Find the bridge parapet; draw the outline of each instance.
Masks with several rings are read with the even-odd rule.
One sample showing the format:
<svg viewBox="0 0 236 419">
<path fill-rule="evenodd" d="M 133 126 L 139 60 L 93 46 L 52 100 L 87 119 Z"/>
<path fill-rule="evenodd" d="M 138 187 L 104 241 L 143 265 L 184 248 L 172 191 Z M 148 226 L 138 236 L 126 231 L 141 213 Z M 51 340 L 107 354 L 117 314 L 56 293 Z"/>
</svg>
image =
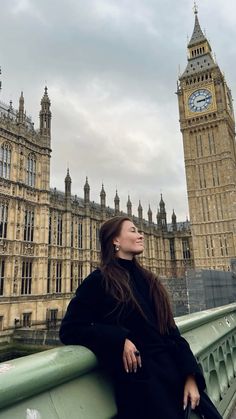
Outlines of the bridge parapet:
<svg viewBox="0 0 236 419">
<path fill-rule="evenodd" d="M 103 419 L 114 418 L 116 414 L 116 409 L 111 382 L 104 372 L 98 369 L 98 365 L 95 356 L 87 349 L 83 347 L 70 346 L 57 348 L 0 364 L 1 385 L 0 390 L 0 419 L 10 419 L 14 418 L 21 419 L 81 419 Z M 219 409 L 225 419 L 229 418 L 236 400 L 236 303 L 177 318 L 176 320 L 182 334 L 189 342 L 193 351 L 202 367 L 206 381 L 208 393 Z"/>
<path fill-rule="evenodd" d="M 177 322 L 182 334 L 188 341 L 203 370 L 207 386 L 207 392 L 225 418 L 229 417 L 230 413 L 236 402 L 236 305 L 235 303 L 229 305 L 200 312 L 192 314 L 187 316 L 179 317 Z"/>
</svg>

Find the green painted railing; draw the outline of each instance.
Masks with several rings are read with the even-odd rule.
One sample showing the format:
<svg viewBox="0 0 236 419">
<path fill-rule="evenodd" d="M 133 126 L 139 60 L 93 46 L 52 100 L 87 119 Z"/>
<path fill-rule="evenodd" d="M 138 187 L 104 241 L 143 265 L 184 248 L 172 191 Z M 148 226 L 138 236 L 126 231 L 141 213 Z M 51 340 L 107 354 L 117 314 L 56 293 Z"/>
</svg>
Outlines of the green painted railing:
<svg viewBox="0 0 236 419">
<path fill-rule="evenodd" d="M 83 347 L 69 346 L 57 348 L 0 364 L 0 419 L 107 419 L 115 417 L 116 409 L 111 382 L 104 372 L 98 369 L 96 358 L 91 351 Z M 236 401 L 236 304 L 229 305 L 177 318 L 177 323 L 183 335 L 189 342 L 191 347 L 203 369 L 207 385 L 207 391 L 223 415 L 225 419 L 229 417 Z"/>
</svg>

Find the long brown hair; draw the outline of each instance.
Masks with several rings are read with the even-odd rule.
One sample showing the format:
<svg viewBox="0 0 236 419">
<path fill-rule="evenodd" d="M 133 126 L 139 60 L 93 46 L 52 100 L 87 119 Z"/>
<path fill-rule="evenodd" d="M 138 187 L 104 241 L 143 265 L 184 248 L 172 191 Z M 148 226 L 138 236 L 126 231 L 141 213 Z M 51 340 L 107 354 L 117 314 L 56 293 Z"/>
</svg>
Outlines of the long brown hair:
<svg viewBox="0 0 236 419">
<path fill-rule="evenodd" d="M 124 221 L 132 221 L 128 216 L 115 216 L 104 223 L 101 227 L 99 235 L 99 238 L 101 246 L 101 263 L 100 268 L 104 278 L 106 291 L 110 293 L 117 301 L 117 305 L 121 307 L 130 302 L 145 317 L 146 317 L 142 310 L 131 289 L 129 282 L 129 273 L 119 263 L 116 256 L 115 248 L 113 241 L 115 237 L 119 236 Z M 169 329 L 175 326 L 169 296 L 167 291 L 161 282 L 152 272 L 145 269 L 141 266 L 134 256 L 134 262 L 137 268 L 149 285 L 150 295 L 155 305 L 157 321 L 157 328 L 161 334 L 168 333 Z"/>
</svg>

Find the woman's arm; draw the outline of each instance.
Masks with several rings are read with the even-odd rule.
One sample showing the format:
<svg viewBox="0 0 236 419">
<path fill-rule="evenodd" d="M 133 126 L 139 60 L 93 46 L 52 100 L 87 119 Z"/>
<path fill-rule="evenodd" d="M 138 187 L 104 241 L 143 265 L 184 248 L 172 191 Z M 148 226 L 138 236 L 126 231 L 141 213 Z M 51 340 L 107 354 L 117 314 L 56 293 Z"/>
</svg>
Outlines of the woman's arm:
<svg viewBox="0 0 236 419">
<path fill-rule="evenodd" d="M 106 324 L 100 321 L 98 313 L 102 313 L 105 296 L 105 292 L 102 283 L 102 276 L 100 271 L 96 270 L 86 278 L 76 291 L 76 296 L 70 301 L 64 318 L 63 318 L 59 334 L 62 343 L 67 344 L 83 345 L 95 352 L 97 356 L 109 357 L 118 353 L 122 359 L 123 348 L 125 340 L 129 333 L 127 329 L 115 324 Z"/>
<path fill-rule="evenodd" d="M 196 359 L 191 349 L 189 344 L 181 335 L 177 326 L 176 328 L 172 328 L 169 333 L 168 337 L 171 341 L 173 345 L 173 353 L 175 354 L 176 360 L 182 373 L 185 380 L 190 376 L 194 378 L 200 391 L 204 390 L 206 386 L 205 380 L 200 367 L 198 364 Z"/>
</svg>

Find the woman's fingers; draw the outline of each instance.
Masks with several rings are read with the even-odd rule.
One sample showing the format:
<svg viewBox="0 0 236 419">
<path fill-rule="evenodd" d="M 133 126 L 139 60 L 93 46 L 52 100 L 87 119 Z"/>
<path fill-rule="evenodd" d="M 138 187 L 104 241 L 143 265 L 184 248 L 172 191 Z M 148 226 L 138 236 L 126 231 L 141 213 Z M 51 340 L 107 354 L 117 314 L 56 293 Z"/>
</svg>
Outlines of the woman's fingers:
<svg viewBox="0 0 236 419">
<path fill-rule="evenodd" d="M 138 356 L 136 353 L 135 357 L 136 355 L 137 362 L 139 367 L 141 368 L 142 367 L 142 363 L 140 354 L 140 352 Z"/>
<path fill-rule="evenodd" d="M 192 396 L 191 399 L 191 407 L 193 410 L 198 406 L 200 399 L 198 396 Z"/>
<path fill-rule="evenodd" d="M 129 373 L 130 372 L 136 372 L 137 370 L 137 361 L 135 355 L 134 356 L 133 351 L 130 351 L 125 354 L 125 355 L 128 366 Z"/>
<path fill-rule="evenodd" d="M 189 399 L 191 403 L 191 407 L 193 410 L 199 405 L 200 399 L 200 397 L 198 393 L 197 394 L 193 394 L 189 392 L 190 393 L 185 392 L 187 393 L 184 393 L 184 410 L 187 406 L 188 401 Z"/>
<path fill-rule="evenodd" d="M 141 361 L 141 357 L 139 352 L 133 343 L 128 339 L 126 339 L 125 342 L 123 354 L 123 364 L 126 372 L 137 372 L 137 366 L 141 367 L 142 366 Z"/>
<path fill-rule="evenodd" d="M 197 384 L 193 375 L 189 375 L 186 380 L 184 390 L 184 397 L 183 399 L 184 409 L 187 407 L 188 399 L 191 403 L 191 408 L 194 410 L 198 405 L 200 401 L 200 395 L 198 389 Z"/>
<path fill-rule="evenodd" d="M 129 372 L 128 365 L 126 358 L 125 354 L 124 356 L 123 354 L 123 362 L 124 368 L 127 373 Z"/>
</svg>

